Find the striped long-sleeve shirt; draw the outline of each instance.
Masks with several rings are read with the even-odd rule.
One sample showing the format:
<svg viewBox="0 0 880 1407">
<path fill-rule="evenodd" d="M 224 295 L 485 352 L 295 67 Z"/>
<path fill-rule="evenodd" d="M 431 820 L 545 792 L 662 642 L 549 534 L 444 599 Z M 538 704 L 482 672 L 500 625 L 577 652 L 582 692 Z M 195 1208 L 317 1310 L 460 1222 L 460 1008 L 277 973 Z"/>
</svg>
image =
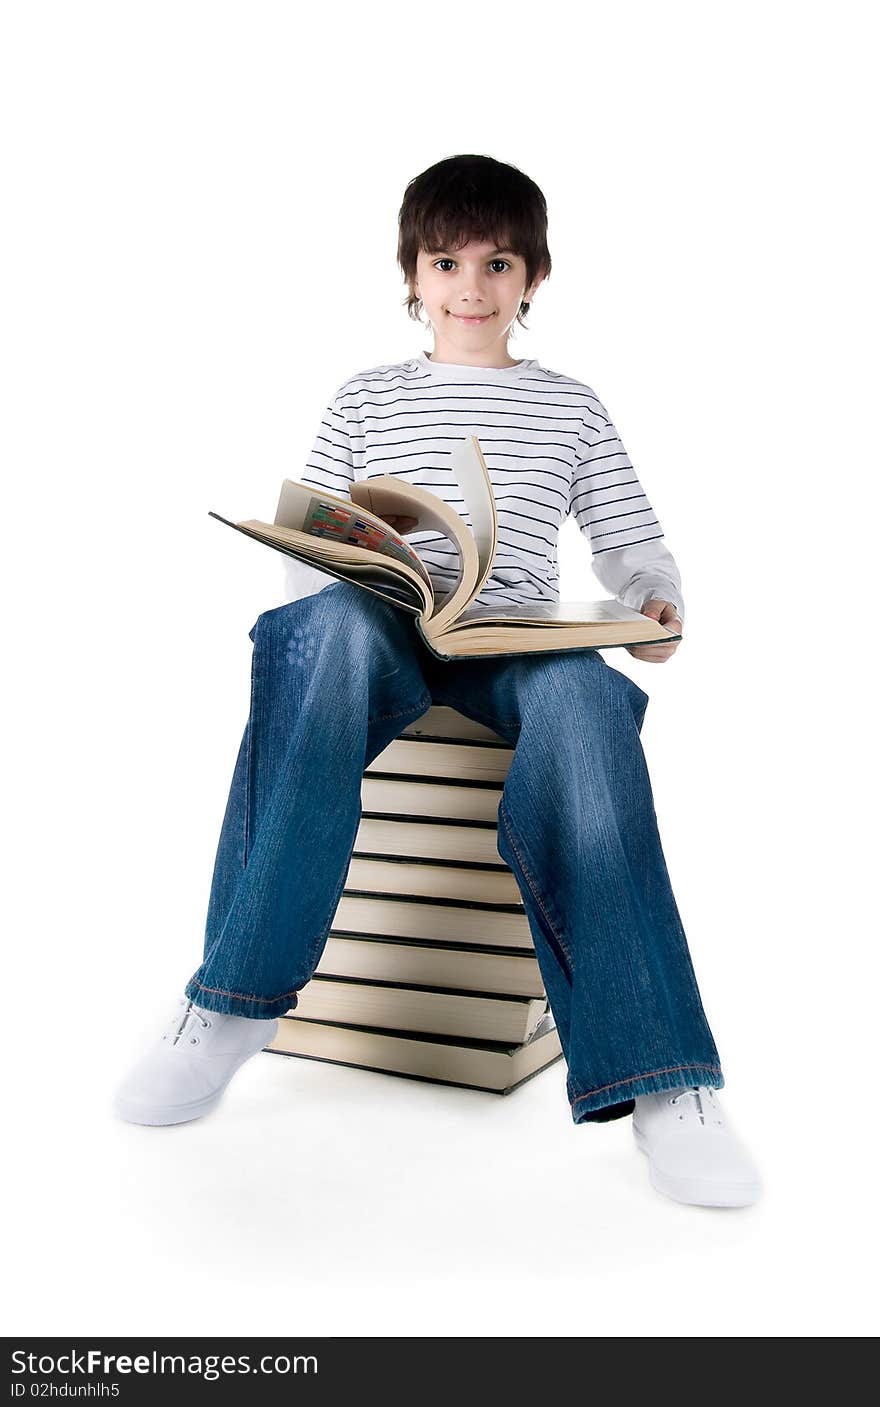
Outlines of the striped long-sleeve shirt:
<svg viewBox="0 0 880 1407">
<path fill-rule="evenodd" d="M 491 572 L 475 603 L 502 606 L 560 600 L 557 543 L 560 526 L 571 513 L 590 543 L 592 568 L 601 585 L 618 600 L 638 610 L 652 596 L 673 602 L 684 621 L 680 576 L 659 522 L 604 405 L 589 386 L 527 358 L 506 369 L 433 363 L 425 352 L 404 362 L 379 365 L 354 375 L 339 388 L 326 412 L 301 482 L 345 495 L 354 481 L 390 474 L 425 486 L 470 521 L 449 463 L 452 446 L 469 434 L 477 435 L 496 496 L 499 544 Z M 440 597 L 454 585 L 457 554 L 450 541 L 435 531 L 413 531 L 406 538 L 419 552 Z M 292 558 L 282 558 L 287 601 L 312 593 L 337 580 Z"/>
</svg>

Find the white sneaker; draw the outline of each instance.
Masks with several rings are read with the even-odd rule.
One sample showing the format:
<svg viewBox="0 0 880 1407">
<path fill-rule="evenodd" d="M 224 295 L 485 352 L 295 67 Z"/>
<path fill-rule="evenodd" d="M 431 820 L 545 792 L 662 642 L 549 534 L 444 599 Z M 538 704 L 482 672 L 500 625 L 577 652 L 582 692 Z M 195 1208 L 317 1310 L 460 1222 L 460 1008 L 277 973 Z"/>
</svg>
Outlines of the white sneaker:
<svg viewBox="0 0 880 1407">
<path fill-rule="evenodd" d="M 746 1148 L 729 1126 L 722 1112 L 716 1090 L 704 1087 L 691 1087 L 636 1096 L 632 1123 L 636 1144 L 649 1158 L 650 1180 L 656 1190 L 678 1201 L 713 1207 L 741 1207 L 751 1205 L 759 1198 L 762 1188 L 759 1174 Z"/>
<path fill-rule="evenodd" d="M 200 1007 L 184 996 L 177 999 L 177 1010 L 161 1038 L 137 1061 L 114 1094 L 113 1111 L 130 1122 L 151 1125 L 175 1124 L 200 1117 L 215 1107 L 233 1075 L 245 1061 L 263 1049 L 277 1034 L 278 1019 L 254 1019 L 219 1013 Z"/>
</svg>

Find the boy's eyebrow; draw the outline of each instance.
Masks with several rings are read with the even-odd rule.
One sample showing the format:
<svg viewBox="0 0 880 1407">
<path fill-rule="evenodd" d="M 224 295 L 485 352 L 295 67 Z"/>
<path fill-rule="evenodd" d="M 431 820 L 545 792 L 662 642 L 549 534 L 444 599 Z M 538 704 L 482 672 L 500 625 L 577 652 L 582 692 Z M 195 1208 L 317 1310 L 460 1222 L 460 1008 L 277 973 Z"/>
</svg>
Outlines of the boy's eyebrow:
<svg viewBox="0 0 880 1407">
<path fill-rule="evenodd" d="M 516 250 L 509 249 L 496 249 L 490 252 L 491 253 L 484 257 L 493 257 L 499 254 L 516 254 Z M 438 254 L 447 253 L 450 252 L 442 248 L 438 248 L 425 251 L 430 254 Z"/>
</svg>

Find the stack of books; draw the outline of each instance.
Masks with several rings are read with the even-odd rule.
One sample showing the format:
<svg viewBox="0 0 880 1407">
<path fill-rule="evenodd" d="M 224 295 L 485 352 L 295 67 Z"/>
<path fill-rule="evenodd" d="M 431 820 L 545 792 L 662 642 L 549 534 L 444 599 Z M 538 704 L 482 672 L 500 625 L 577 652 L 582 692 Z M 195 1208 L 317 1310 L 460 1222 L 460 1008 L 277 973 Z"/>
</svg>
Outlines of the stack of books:
<svg viewBox="0 0 880 1407">
<path fill-rule="evenodd" d="M 320 962 L 266 1050 L 442 1083 L 506 1094 L 561 1057 L 561 1046 L 544 987 L 517 882 L 497 849 L 497 810 L 513 750 L 508 741 L 449 707 L 434 705 L 375 758 L 362 778 L 362 814 L 343 891 Z"/>
</svg>

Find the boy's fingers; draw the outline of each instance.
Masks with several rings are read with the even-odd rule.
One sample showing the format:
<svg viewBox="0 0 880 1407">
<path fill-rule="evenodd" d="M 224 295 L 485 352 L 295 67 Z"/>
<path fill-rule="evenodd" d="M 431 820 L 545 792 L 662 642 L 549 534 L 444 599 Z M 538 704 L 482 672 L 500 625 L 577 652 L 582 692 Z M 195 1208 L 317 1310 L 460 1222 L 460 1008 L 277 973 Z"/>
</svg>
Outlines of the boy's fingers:
<svg viewBox="0 0 880 1407">
<path fill-rule="evenodd" d="M 678 646 L 679 641 L 671 641 L 667 643 L 661 642 L 634 647 L 626 647 L 634 658 L 650 662 L 663 662 L 672 657 Z"/>
</svg>

